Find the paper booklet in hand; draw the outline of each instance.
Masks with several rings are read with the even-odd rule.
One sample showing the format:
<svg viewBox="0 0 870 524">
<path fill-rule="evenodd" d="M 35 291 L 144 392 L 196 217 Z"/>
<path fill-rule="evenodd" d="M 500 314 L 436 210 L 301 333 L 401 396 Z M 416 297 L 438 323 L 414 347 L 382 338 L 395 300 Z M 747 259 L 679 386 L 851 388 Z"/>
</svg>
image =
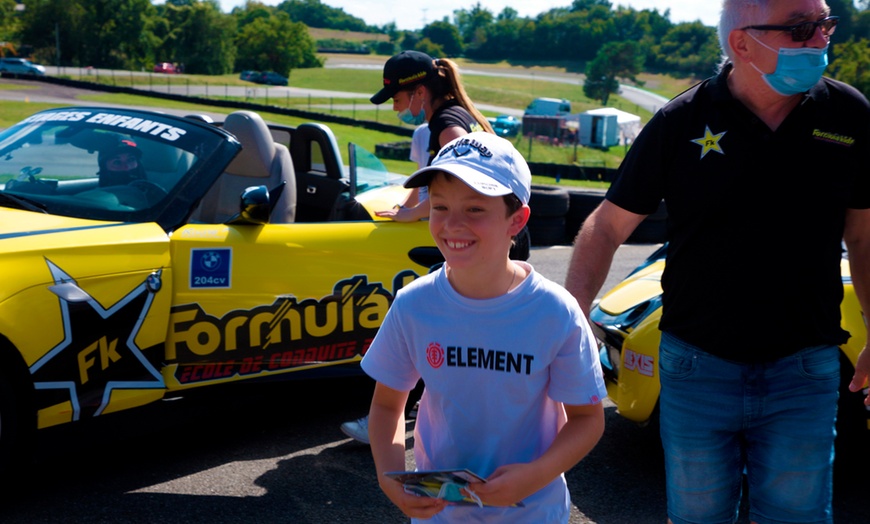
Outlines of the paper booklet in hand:
<svg viewBox="0 0 870 524">
<path fill-rule="evenodd" d="M 487 482 L 484 478 L 466 469 L 457 469 L 455 470 L 402 471 L 386 472 L 385 475 L 403 484 L 405 492 L 419 496 L 443 499 L 457 505 L 476 505 L 480 507 L 484 506 L 480 499 L 471 489 L 467 489 L 472 482 Z M 522 507 L 523 503 L 517 503 L 515 507 Z"/>
</svg>

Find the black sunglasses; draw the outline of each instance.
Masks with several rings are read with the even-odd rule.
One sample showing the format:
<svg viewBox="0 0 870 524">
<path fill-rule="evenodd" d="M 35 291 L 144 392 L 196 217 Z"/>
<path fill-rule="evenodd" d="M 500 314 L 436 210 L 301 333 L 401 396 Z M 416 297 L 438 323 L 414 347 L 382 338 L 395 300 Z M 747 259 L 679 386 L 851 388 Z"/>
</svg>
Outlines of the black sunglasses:
<svg viewBox="0 0 870 524">
<path fill-rule="evenodd" d="M 741 28 L 741 30 L 751 29 L 760 30 L 770 30 L 790 32 L 793 42 L 803 42 L 811 39 L 815 33 L 816 28 L 821 28 L 823 35 L 829 38 L 834 32 L 839 20 L 839 16 L 830 16 L 821 20 L 804 22 L 790 26 L 780 25 L 752 25 Z"/>
</svg>

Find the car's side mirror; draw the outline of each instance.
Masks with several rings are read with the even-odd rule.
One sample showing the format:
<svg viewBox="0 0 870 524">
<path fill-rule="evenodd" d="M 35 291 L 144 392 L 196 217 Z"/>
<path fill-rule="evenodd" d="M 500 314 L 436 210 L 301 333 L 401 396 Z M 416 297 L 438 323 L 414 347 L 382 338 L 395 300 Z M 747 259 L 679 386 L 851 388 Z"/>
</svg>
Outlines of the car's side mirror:
<svg viewBox="0 0 870 524">
<path fill-rule="evenodd" d="M 259 186 L 252 186 L 245 189 L 240 196 L 240 212 L 228 221 L 229 224 L 263 225 L 268 223 L 270 218 L 271 210 L 269 190 L 265 185 Z"/>
</svg>

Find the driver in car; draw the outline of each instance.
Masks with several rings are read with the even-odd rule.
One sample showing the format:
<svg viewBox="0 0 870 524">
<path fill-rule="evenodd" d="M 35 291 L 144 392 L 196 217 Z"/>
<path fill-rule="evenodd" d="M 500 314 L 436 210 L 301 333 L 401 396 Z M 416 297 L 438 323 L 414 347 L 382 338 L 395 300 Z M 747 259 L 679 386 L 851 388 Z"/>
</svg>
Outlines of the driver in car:
<svg viewBox="0 0 870 524">
<path fill-rule="evenodd" d="M 137 146 L 135 142 L 129 139 L 120 139 L 116 144 L 99 152 L 98 162 L 99 168 L 99 183 L 100 187 L 110 186 L 125 185 L 137 180 L 146 180 L 146 174 L 140 162 L 142 152 Z"/>
</svg>

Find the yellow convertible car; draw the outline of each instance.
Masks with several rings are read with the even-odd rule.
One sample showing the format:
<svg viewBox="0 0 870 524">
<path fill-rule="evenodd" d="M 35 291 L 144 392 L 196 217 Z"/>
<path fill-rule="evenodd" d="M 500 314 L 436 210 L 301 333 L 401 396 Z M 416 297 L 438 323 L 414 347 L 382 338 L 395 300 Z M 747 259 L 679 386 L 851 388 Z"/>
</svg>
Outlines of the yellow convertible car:
<svg viewBox="0 0 870 524">
<path fill-rule="evenodd" d="M 661 278 L 665 265 L 667 244 L 664 244 L 621 282 L 601 298 L 592 308 L 590 318 L 599 343 L 599 352 L 609 396 L 616 405 L 620 415 L 641 425 L 656 421 L 660 386 L 658 372 L 658 358 L 661 333 L 658 326 L 662 311 L 661 292 Z M 838 434 L 844 439 L 868 437 L 870 411 L 863 407 L 863 394 L 848 392 L 848 385 L 853 375 L 857 357 L 866 342 L 865 319 L 853 288 L 848 261 L 845 257 L 840 265 L 845 297 L 841 304 L 841 320 L 843 328 L 853 335 L 841 348 L 841 382 L 838 421 Z M 746 317 L 758 317 L 757 310 Z"/>
<path fill-rule="evenodd" d="M 380 325 L 397 291 L 442 261 L 425 223 L 398 223 L 376 217 L 374 211 L 392 207 L 406 195 L 401 176 L 389 174 L 374 156 L 351 143 L 346 167 L 329 128 L 315 123 L 294 127 L 268 126 L 258 114 L 239 110 L 217 124 L 201 116 L 177 117 L 155 112 L 93 107 L 69 107 L 39 112 L 0 133 L 0 266 L 3 274 L 0 295 L 0 472 L 13 465 L 38 429 L 104 415 L 148 404 L 180 390 L 248 379 L 359 374 L 358 362 Z"/>
</svg>

